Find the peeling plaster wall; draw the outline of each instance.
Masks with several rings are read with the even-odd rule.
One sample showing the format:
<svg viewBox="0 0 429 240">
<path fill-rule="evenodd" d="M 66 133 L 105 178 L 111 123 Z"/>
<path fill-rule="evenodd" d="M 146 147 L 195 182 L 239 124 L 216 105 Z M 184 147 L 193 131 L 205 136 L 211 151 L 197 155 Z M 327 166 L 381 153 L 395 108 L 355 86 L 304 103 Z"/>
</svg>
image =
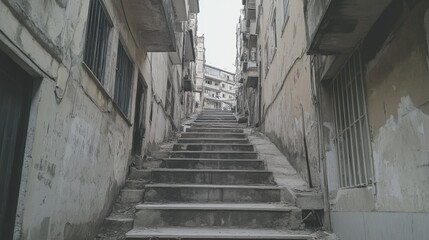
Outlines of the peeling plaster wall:
<svg viewBox="0 0 429 240">
<path fill-rule="evenodd" d="M 143 147 L 146 151 L 171 136 L 173 132 L 180 122 L 180 67 L 173 67 L 167 53 L 147 54 L 144 49 L 137 46 L 127 29 L 122 11 L 118 10 L 117 1 L 103 1 L 115 27 L 112 32 L 110 50 L 108 54 L 108 83 L 103 87 L 89 75 L 82 63 L 89 1 L 38 1 L 0 0 L 0 45 L 13 54 L 15 59 L 36 77 L 39 84 L 33 98 L 23 174 L 17 213 L 15 239 L 93 239 L 125 179 L 131 157 L 132 136 L 137 76 L 141 73 L 148 88 L 146 112 L 146 135 Z M 127 120 L 120 114 L 112 102 L 115 73 L 117 44 L 120 38 L 135 65 L 131 96 L 130 113 Z M 164 110 L 167 74 L 172 76 L 172 80 L 175 91 L 175 116 L 171 117 L 167 116 Z M 149 120 L 152 105 L 152 121 Z"/>
<path fill-rule="evenodd" d="M 306 35 L 306 28 L 302 1 L 289 1 L 289 18 L 283 30 L 283 1 L 263 1 L 263 14 L 260 20 L 261 28 L 258 38 L 258 42 L 263 50 L 270 33 L 270 28 L 274 9 L 276 9 L 276 19 L 278 46 L 266 76 L 263 69 L 261 82 L 262 86 L 262 129 L 283 153 L 304 179 L 308 180 L 302 127 L 302 108 L 304 112 L 305 127 L 311 170 L 312 179 L 314 186 L 320 186 L 318 162 L 317 130 L 315 110 L 311 98 L 311 79 L 310 58 L 306 53 L 307 40 Z M 262 68 L 265 69 L 266 56 L 265 49 L 260 55 L 263 55 Z"/>
<path fill-rule="evenodd" d="M 425 239 L 429 233 L 427 227 L 429 223 L 429 133 L 429 111 L 428 104 L 429 100 L 428 39 L 429 28 L 427 22 L 429 5 L 428 1 L 421 1 L 412 9 L 408 10 L 407 16 L 404 20 L 387 40 L 377 55 L 366 64 L 366 96 L 369 120 L 372 136 L 372 153 L 374 164 L 376 183 L 376 187 L 348 189 L 339 189 L 333 202 L 332 222 L 334 230 L 341 239 L 362 239 L 362 234 L 365 239 Z M 359 235 L 355 235 L 357 225 L 364 223 Z"/>
</svg>

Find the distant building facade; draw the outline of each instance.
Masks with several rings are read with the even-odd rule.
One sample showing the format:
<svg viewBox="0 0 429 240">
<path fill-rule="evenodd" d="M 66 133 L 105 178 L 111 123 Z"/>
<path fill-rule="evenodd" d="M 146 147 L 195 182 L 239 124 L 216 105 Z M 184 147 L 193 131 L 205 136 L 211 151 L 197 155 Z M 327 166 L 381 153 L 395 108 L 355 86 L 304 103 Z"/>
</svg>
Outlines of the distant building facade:
<svg viewBox="0 0 429 240">
<path fill-rule="evenodd" d="M 198 36 L 197 38 L 196 49 L 196 62 L 195 60 L 196 68 L 195 76 L 196 78 L 196 83 L 194 92 L 195 106 L 196 111 L 200 111 L 202 109 L 204 100 L 204 92 L 205 64 L 205 53 L 204 36 Z"/>
<path fill-rule="evenodd" d="M 325 206 L 325 226 L 331 226 L 340 239 L 354 240 L 367 239 L 425 239 L 429 233 L 429 193 L 427 159 L 429 119 L 428 103 L 429 99 L 429 71 L 427 62 L 429 41 L 429 2 L 422 0 L 411 1 L 393 0 L 370 1 L 350 0 L 297 1 L 279 0 L 275 1 L 243 0 L 243 15 L 239 24 L 241 36 L 237 37 L 237 58 L 242 70 L 237 75 L 242 85 L 239 93 L 238 108 L 240 113 L 248 116 L 249 125 L 259 127 L 288 158 L 297 171 L 315 187 L 323 190 Z M 253 54 L 256 48 L 256 60 Z"/>
<path fill-rule="evenodd" d="M 226 109 L 230 110 L 235 109 L 236 105 L 236 91 L 235 74 L 209 65 L 205 65 L 204 77 L 204 103 L 203 107 L 210 109 Z"/>
</svg>

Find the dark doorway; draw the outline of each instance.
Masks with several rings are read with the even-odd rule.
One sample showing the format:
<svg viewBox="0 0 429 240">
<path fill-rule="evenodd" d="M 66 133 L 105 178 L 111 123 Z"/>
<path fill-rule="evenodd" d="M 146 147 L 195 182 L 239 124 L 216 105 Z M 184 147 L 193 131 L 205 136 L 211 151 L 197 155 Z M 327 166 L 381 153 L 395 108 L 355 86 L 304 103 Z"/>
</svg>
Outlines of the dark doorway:
<svg viewBox="0 0 429 240">
<path fill-rule="evenodd" d="M 143 78 L 139 77 L 137 85 L 137 91 L 135 109 L 134 124 L 133 137 L 132 154 L 140 156 L 142 153 L 142 148 L 145 131 L 145 122 L 146 102 L 147 88 L 144 84 Z"/>
<path fill-rule="evenodd" d="M 0 51 L 0 235 L 2 239 L 12 239 L 13 235 L 16 211 L 20 185 L 26 138 L 32 91 L 32 77 L 30 76 L 11 59 L 4 53 Z"/>
</svg>

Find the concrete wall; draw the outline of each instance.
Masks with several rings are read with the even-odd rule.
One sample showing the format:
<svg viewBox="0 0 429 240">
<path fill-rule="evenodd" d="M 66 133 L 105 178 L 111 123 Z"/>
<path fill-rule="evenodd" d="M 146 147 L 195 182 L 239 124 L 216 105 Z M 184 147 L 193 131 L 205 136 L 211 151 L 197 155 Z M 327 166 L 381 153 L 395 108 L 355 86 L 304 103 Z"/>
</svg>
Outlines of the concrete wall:
<svg viewBox="0 0 429 240">
<path fill-rule="evenodd" d="M 262 1 L 262 15 L 259 20 L 260 30 L 258 37 L 258 49 L 262 49 L 262 77 L 261 81 L 262 91 L 262 129 L 283 153 L 304 179 L 308 179 L 305 154 L 304 155 L 303 117 L 305 122 L 306 139 L 308 144 L 309 158 L 313 183 L 316 186 L 320 185 L 317 156 L 317 130 L 315 110 L 311 98 L 311 80 L 310 57 L 306 55 L 307 40 L 303 1 L 289 1 L 289 18 L 284 24 L 283 11 L 283 1 Z M 278 46 L 272 61 L 266 57 L 265 44 L 270 38 L 270 29 L 273 16 L 276 20 Z M 265 63 L 269 63 L 269 71 L 265 71 Z"/>
<path fill-rule="evenodd" d="M 124 183 L 131 157 L 131 148 L 137 75 L 142 75 L 148 88 L 146 123 L 145 151 L 166 139 L 179 124 L 181 108 L 179 91 L 181 75 L 180 66 L 173 67 L 167 53 L 146 53 L 143 48 L 136 45 L 126 26 L 122 10 L 117 5 L 117 1 L 103 1 L 114 26 L 109 46 L 107 84 L 103 86 L 89 74 L 82 63 L 83 57 L 89 1 L 36 1 L 4 0 L 0 3 L 0 49 L 8 53 L 37 79 L 38 84 L 33 98 L 17 217 L 16 232 L 16 239 L 92 239 L 99 225 L 107 214 L 120 186 Z M 121 40 L 135 65 L 129 116 L 123 116 L 112 102 L 113 94 L 117 45 Z M 166 79 L 171 76 L 175 92 L 175 116 L 168 116 L 164 109 L 166 86 Z M 152 108 L 152 121 L 150 118 Z"/>
</svg>

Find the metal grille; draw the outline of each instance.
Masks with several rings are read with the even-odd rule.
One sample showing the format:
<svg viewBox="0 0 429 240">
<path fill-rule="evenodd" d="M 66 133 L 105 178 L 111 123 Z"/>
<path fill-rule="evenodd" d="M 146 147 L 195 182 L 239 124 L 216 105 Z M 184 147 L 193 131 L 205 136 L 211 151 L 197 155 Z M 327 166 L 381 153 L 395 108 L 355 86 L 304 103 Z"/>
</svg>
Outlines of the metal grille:
<svg viewBox="0 0 429 240">
<path fill-rule="evenodd" d="M 333 101 L 333 106 L 335 117 L 336 132 L 335 141 L 337 149 L 339 167 L 340 181 L 342 187 L 355 187 L 367 185 L 372 183 L 373 173 L 373 168 L 372 159 L 370 153 L 370 143 L 368 123 L 363 81 L 363 73 L 361 55 L 361 51 L 357 50 L 334 80 L 332 85 Z"/>
<path fill-rule="evenodd" d="M 99 0 L 91 0 L 90 2 L 88 22 L 87 30 L 86 43 L 84 58 L 84 62 L 102 84 L 104 82 L 107 50 L 109 37 L 112 26 L 107 17 L 101 4 Z"/>
<path fill-rule="evenodd" d="M 119 41 L 118 48 L 117 60 L 116 75 L 115 86 L 114 99 L 116 103 L 123 113 L 128 117 L 129 110 L 129 106 L 131 90 L 131 86 L 133 71 L 133 64 L 127 55 L 123 46 Z"/>
</svg>

